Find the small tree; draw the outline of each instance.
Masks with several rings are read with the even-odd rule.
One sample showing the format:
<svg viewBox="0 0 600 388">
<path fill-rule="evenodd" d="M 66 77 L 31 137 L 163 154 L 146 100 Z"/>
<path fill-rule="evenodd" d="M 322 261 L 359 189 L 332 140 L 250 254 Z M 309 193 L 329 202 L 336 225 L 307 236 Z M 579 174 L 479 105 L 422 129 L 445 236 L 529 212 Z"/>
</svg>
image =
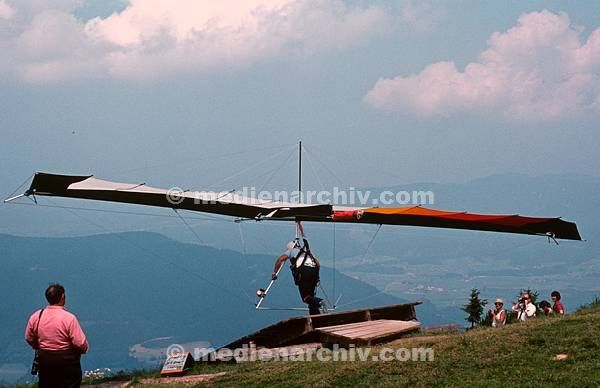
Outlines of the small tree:
<svg viewBox="0 0 600 388">
<path fill-rule="evenodd" d="M 462 310 L 468 314 L 466 320 L 471 323 L 471 329 L 477 324 L 481 323 L 481 316 L 484 310 L 485 305 L 487 304 L 487 299 L 479 299 L 480 291 L 473 287 L 470 294 L 469 302 L 462 307 Z"/>
</svg>

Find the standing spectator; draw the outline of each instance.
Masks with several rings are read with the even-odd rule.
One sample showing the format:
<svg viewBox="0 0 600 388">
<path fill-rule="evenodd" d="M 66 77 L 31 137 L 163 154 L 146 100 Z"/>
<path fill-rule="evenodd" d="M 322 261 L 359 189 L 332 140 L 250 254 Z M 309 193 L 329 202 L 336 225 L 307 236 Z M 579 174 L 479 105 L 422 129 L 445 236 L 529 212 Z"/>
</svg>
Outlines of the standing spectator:
<svg viewBox="0 0 600 388">
<path fill-rule="evenodd" d="M 488 310 L 488 314 L 492 320 L 492 327 L 496 327 L 505 325 L 507 316 L 505 311 L 503 307 L 503 303 L 502 299 L 497 298 L 495 302 L 495 310 Z"/>
<path fill-rule="evenodd" d="M 535 317 L 537 309 L 535 305 L 531 301 L 529 294 L 525 293 L 521 297 L 517 303 L 513 305 L 512 310 L 517 312 L 517 316 L 519 320 L 524 321 L 528 320 Z"/>
<path fill-rule="evenodd" d="M 564 308 L 561 301 L 561 294 L 557 291 L 553 291 L 551 294 L 551 298 L 553 302 L 552 310 L 552 314 L 553 313 L 561 315 L 564 315 Z"/>
<path fill-rule="evenodd" d="M 65 309 L 65 288 L 59 284 L 52 284 L 46 289 L 45 296 L 49 304 L 44 308 L 33 313 L 28 321 L 25 333 L 25 339 L 30 346 L 38 352 L 39 358 L 39 387 L 59 388 L 64 387 L 79 387 L 82 380 L 82 372 L 80 362 L 80 356 L 88 351 L 88 343 L 76 317 Z"/>
</svg>

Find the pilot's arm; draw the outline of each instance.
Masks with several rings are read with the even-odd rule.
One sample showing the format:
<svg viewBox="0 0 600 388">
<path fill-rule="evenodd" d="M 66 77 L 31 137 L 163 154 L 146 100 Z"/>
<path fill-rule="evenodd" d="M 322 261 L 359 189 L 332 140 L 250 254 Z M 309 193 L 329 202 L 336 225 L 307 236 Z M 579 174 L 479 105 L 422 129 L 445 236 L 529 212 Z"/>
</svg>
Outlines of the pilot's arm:
<svg viewBox="0 0 600 388">
<path fill-rule="evenodd" d="M 272 280 L 276 280 L 277 278 L 277 274 L 279 271 L 284 262 L 288 259 L 288 255 L 286 254 L 282 254 L 277 258 L 275 262 L 273 271 L 272 276 Z"/>
</svg>

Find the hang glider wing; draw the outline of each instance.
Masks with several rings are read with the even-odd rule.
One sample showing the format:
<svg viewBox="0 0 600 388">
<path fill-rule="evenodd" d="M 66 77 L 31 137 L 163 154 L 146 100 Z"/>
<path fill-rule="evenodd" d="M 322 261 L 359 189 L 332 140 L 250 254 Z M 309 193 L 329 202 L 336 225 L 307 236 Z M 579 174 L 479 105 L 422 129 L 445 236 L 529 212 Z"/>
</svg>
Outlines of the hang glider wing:
<svg viewBox="0 0 600 388">
<path fill-rule="evenodd" d="M 243 218 L 278 218 L 301 217 L 327 217 L 332 214 L 332 205 L 312 205 L 271 201 L 264 201 L 239 195 L 232 192 L 194 192 L 179 190 L 169 190 L 150 187 L 143 184 L 120 183 L 97 179 L 91 175 L 85 176 L 74 176 L 53 174 L 38 172 L 34 177 L 30 187 L 24 195 L 65 197 L 136 204 L 211 213 Z"/>
<path fill-rule="evenodd" d="M 536 235 L 542 235 L 558 239 L 581 240 L 576 224 L 572 222 L 565 221 L 559 218 L 538 218 L 515 215 L 488 215 L 463 212 L 442 211 L 418 206 L 407 206 L 409 207 L 350 209 L 334 210 L 332 220 L 340 222 L 349 222 L 373 224 L 405 225 L 413 226 L 462 229 Z"/>
<path fill-rule="evenodd" d="M 515 215 L 488 215 L 435 210 L 419 206 L 388 208 L 340 208 L 327 204 L 311 204 L 265 201 L 228 192 L 219 193 L 205 192 L 175 191 L 150 187 L 143 184 L 118 183 L 98 179 L 92 176 L 75 176 L 61 175 L 37 172 L 25 195 L 66 197 L 137 204 L 212 213 L 242 218 L 317 221 L 416 226 L 475 230 L 548 236 L 558 239 L 581 240 L 576 224 L 556 218 L 538 218 Z"/>
</svg>

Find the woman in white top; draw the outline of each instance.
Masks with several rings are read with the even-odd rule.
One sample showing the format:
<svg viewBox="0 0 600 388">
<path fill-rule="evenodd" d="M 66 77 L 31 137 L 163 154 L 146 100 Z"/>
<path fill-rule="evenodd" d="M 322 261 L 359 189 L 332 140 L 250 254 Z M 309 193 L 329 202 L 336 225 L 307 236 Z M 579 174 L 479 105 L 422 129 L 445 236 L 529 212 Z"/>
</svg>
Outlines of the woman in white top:
<svg viewBox="0 0 600 388">
<path fill-rule="evenodd" d="M 506 312 L 503 308 L 503 302 L 502 300 L 498 298 L 494 303 L 495 307 L 495 311 L 493 310 L 489 310 L 488 314 L 492 319 L 492 327 L 496 327 L 505 325 L 506 321 L 506 316 L 507 318 Z"/>
</svg>

